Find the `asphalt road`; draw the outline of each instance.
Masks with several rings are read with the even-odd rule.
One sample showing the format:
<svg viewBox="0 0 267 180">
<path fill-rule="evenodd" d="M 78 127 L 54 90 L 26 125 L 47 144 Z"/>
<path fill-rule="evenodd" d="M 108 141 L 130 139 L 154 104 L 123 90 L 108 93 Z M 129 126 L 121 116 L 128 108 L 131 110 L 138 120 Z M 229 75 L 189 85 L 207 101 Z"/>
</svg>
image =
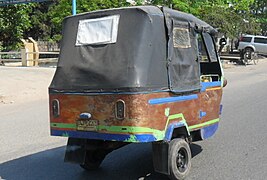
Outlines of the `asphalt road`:
<svg viewBox="0 0 267 180">
<path fill-rule="evenodd" d="M 29 180 L 44 179 L 95 179 L 99 180 L 104 179 L 129 179 L 164 180 L 168 178 L 153 171 L 151 152 L 151 144 L 131 144 L 113 152 L 107 156 L 99 170 L 89 173 L 82 170 L 78 165 L 63 163 L 65 138 L 49 137 L 48 110 L 47 100 L 41 101 L 27 103 L 19 107 L 12 107 L 8 106 L 0 109 L 0 178 L 9 180 L 16 179 L 25 179 Z M 265 63 L 261 61 L 258 65 L 250 65 L 246 67 L 238 66 L 234 68 L 226 69 L 225 73 L 228 80 L 228 86 L 224 89 L 223 100 L 223 112 L 219 129 L 215 136 L 207 140 L 195 143 L 191 145 L 192 152 L 193 156 L 192 161 L 192 168 L 188 179 L 205 180 L 219 180 L 238 179 L 265 180 L 267 176 L 267 110 L 266 106 L 267 102 L 267 59 Z"/>
</svg>

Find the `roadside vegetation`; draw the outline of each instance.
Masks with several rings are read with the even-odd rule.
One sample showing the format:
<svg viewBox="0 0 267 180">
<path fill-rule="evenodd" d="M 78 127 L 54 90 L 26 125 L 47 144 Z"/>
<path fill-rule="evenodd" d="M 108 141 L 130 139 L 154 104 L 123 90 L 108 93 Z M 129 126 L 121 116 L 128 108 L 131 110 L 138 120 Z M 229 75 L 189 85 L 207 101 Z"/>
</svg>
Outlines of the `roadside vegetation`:
<svg viewBox="0 0 267 180">
<path fill-rule="evenodd" d="M 92 11 L 102 9 L 122 7 L 136 5 L 154 5 L 167 6 L 177 10 L 190 13 L 202 19 L 218 29 L 223 34 L 228 37 L 233 38 L 239 37 L 242 34 L 267 35 L 267 0 L 145 0 L 127 0 L 77 0 L 77 13 Z M 18 50 L 21 44 L 20 38 L 32 37 L 36 40 L 42 40 L 55 42 L 59 42 L 61 38 L 61 30 L 64 17 L 71 15 L 71 0 L 52 0 L 47 2 L 37 3 L 23 4 L 3 6 L 0 7 L 0 51 Z"/>
</svg>

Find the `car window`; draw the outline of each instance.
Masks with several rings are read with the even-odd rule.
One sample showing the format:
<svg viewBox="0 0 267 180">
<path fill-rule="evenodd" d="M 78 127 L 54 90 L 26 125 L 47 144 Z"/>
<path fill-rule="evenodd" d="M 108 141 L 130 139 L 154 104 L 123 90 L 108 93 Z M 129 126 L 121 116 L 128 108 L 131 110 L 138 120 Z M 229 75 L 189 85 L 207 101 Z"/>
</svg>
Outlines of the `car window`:
<svg viewBox="0 0 267 180">
<path fill-rule="evenodd" d="M 241 37 L 240 41 L 243 42 L 251 42 L 252 37 Z"/>
<path fill-rule="evenodd" d="M 255 43 L 260 43 L 267 44 L 267 38 L 259 38 L 255 37 L 254 40 Z"/>
</svg>

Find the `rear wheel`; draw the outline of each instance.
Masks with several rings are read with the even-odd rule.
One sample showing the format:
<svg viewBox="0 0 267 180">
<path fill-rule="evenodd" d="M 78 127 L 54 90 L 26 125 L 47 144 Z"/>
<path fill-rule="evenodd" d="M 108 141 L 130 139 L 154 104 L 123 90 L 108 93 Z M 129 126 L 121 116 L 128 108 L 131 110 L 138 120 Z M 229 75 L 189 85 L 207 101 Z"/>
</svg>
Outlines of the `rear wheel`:
<svg viewBox="0 0 267 180">
<path fill-rule="evenodd" d="M 191 166 L 191 151 L 189 145 L 184 139 L 178 138 L 177 139 L 173 139 L 170 143 L 169 150 L 169 161 L 170 173 L 169 178 L 172 180 L 180 180 L 185 178 L 189 173 Z"/>
</svg>

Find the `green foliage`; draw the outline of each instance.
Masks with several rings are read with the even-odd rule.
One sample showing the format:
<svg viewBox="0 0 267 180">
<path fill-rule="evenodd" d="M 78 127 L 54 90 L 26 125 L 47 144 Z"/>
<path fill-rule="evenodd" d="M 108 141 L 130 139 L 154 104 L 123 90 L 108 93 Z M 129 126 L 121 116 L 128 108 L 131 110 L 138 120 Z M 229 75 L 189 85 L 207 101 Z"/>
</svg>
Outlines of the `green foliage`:
<svg viewBox="0 0 267 180">
<path fill-rule="evenodd" d="M 20 44 L 20 39 L 24 37 L 23 36 L 24 32 L 31 28 L 30 18 L 29 14 L 34 6 L 33 4 L 30 4 L 26 5 L 16 5 L 1 7 L 0 12 L 0 34 L 1 34 L 0 38 L 0 42 L 2 42 L 2 46 L 4 47 L 4 50 L 17 49 L 18 49 Z"/>
<path fill-rule="evenodd" d="M 126 2 L 126 0 L 77 0 L 77 11 L 78 15 L 80 13 L 92 11 L 102 9 L 116 8 L 119 7 L 129 6 L 129 3 Z M 60 32 L 62 28 L 62 22 L 64 18 L 71 15 L 72 11 L 72 5 L 70 0 L 58 0 L 49 10 L 49 14 L 56 31 Z M 55 37 L 53 39 L 57 40 Z M 57 38 L 59 37 L 57 34 Z"/>
<path fill-rule="evenodd" d="M 267 0 L 145 0 L 135 0 L 137 6 L 145 4 L 167 6 L 177 10 L 190 13 L 207 22 L 229 37 L 238 37 L 241 33 L 254 34 L 260 34 L 267 35 Z M 2 6 L 0 9 L 0 44 L 1 50 L 14 50 L 19 48 L 21 38 L 33 37 L 34 39 L 39 40 L 38 39 L 50 41 L 60 41 L 61 37 L 62 21 L 67 16 L 71 16 L 72 8 L 71 0 L 53 0 L 48 2 L 17 5 Z M 77 0 L 77 14 L 90 11 L 128 6 L 131 5 L 125 0 Z"/>
<path fill-rule="evenodd" d="M 244 11 L 237 11 L 236 8 L 224 6 L 220 6 L 216 5 L 210 6 L 209 5 L 203 7 L 200 14 L 202 19 L 218 29 L 221 32 L 227 36 L 232 38 L 237 37 L 242 33 L 252 34 L 256 34 L 259 30 L 258 25 L 255 20 L 248 12 Z"/>
<path fill-rule="evenodd" d="M 265 0 L 254 0 L 256 1 L 252 4 L 251 9 L 251 11 L 256 19 L 256 22 L 260 24 L 261 31 L 261 35 L 262 34 L 267 36 L 267 1 Z"/>
<path fill-rule="evenodd" d="M 20 48 L 22 43 L 20 39 L 25 38 L 32 37 L 36 40 L 41 39 L 50 40 L 52 35 L 59 33 L 54 31 L 53 25 L 51 21 L 48 12 L 49 6 L 52 3 L 46 2 L 44 3 L 36 3 L 26 4 L 14 5 L 4 6 L 0 8 L 0 31 L 1 35 L 0 38 L 1 46 L 4 48 L 1 50 L 16 50 Z"/>
<path fill-rule="evenodd" d="M 240 35 L 238 34 L 245 33 L 254 34 L 259 32 L 258 23 L 254 17 L 250 14 L 250 10 L 251 6 L 254 2 L 254 0 L 214 0 L 210 1 L 206 0 L 170 0 L 166 1 L 162 0 L 153 0 L 149 3 L 156 5 L 162 5 L 171 7 L 174 9 L 190 13 L 196 16 L 205 21 L 216 28 L 222 33 L 230 37 L 236 37 Z"/>
<path fill-rule="evenodd" d="M 35 4 L 34 8 L 32 8 L 32 10 L 29 14 L 31 18 L 30 17 L 31 28 L 24 32 L 25 36 L 25 37 L 29 36 L 36 40 L 41 39 L 45 40 L 49 40 L 52 38 L 54 31 L 53 25 L 51 21 L 51 19 L 48 13 L 49 7 L 52 3 L 50 2 L 45 2 L 41 3 Z"/>
</svg>

